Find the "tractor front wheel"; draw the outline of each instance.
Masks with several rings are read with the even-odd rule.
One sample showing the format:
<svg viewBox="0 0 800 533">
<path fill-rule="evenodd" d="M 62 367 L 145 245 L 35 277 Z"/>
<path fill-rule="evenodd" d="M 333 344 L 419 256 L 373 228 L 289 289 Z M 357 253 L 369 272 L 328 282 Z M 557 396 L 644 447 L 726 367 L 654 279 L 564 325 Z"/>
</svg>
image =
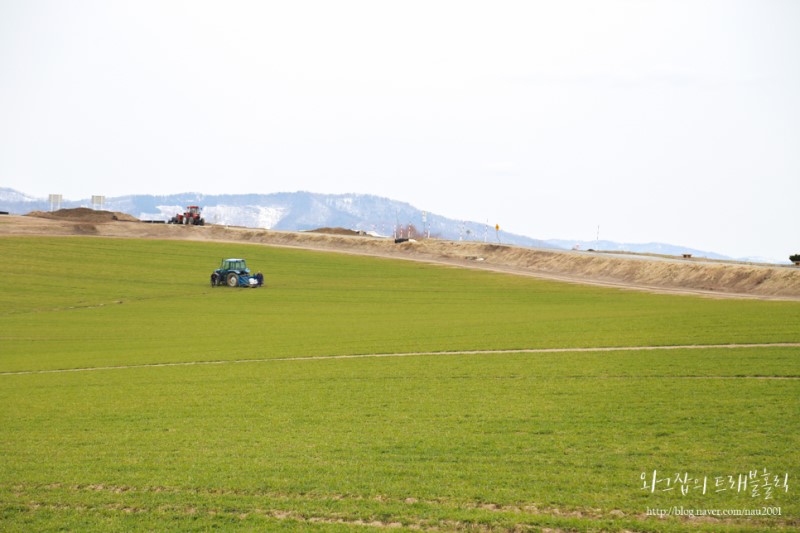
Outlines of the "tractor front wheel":
<svg viewBox="0 0 800 533">
<path fill-rule="evenodd" d="M 237 287 L 238 285 L 238 275 L 235 273 L 229 273 L 227 277 L 227 283 L 229 287 Z"/>
</svg>

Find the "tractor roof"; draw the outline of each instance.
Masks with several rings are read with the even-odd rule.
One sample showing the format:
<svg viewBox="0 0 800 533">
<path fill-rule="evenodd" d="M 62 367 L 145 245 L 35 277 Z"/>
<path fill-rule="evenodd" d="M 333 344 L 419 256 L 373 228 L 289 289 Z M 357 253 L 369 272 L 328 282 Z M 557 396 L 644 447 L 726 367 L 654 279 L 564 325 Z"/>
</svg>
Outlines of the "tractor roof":
<svg viewBox="0 0 800 533">
<path fill-rule="evenodd" d="M 227 258 L 229 259 L 224 259 L 224 261 L 244 261 L 244 259 L 240 258 Z"/>
</svg>

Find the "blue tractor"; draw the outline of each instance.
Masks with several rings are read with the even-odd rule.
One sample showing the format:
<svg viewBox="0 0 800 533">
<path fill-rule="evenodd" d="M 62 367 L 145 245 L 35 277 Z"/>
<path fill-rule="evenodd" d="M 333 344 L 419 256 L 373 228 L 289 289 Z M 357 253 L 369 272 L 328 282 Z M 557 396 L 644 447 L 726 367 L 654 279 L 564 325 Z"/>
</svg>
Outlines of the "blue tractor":
<svg viewBox="0 0 800 533">
<path fill-rule="evenodd" d="M 245 259 L 237 258 L 230 258 L 228 259 L 223 259 L 219 268 L 213 271 L 211 275 L 211 287 L 226 285 L 230 287 L 248 287 L 255 288 L 263 285 L 263 277 L 260 272 L 256 275 L 251 275 L 249 268 L 247 268 Z"/>
</svg>

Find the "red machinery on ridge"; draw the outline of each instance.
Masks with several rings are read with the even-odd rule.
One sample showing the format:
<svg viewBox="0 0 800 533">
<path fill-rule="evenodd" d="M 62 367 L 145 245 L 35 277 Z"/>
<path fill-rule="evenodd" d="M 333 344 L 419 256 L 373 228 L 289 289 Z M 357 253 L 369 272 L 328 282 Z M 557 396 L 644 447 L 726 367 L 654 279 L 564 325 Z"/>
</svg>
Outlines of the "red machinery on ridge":
<svg viewBox="0 0 800 533">
<path fill-rule="evenodd" d="M 201 211 L 199 206 L 187 206 L 185 213 L 179 213 L 170 219 L 169 224 L 199 225 L 204 225 L 205 221 L 201 216 Z"/>
</svg>

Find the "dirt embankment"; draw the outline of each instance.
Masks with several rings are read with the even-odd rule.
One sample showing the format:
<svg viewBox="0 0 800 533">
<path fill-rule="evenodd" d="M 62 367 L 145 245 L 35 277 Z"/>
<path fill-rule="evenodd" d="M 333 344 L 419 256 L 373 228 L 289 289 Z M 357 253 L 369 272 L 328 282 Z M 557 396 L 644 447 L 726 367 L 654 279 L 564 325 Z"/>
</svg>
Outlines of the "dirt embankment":
<svg viewBox="0 0 800 533">
<path fill-rule="evenodd" d="M 85 223 L 97 223 L 117 221 L 121 221 L 138 222 L 138 219 L 125 213 L 100 210 L 95 210 L 87 208 L 76 208 L 72 209 L 61 209 L 53 212 L 33 211 L 27 216 L 57 220 L 68 220 Z"/>
<path fill-rule="evenodd" d="M 141 223 L 132 217 L 118 213 L 70 210 L 66 213 L 50 213 L 39 216 L 0 216 L 0 235 L 93 235 L 113 237 L 238 242 L 283 246 L 415 260 L 497 271 L 579 283 L 596 284 L 660 292 L 688 293 L 722 297 L 741 297 L 800 300 L 800 268 L 791 266 L 763 265 L 693 259 L 636 257 L 586 252 L 533 249 L 486 243 L 445 241 L 434 239 L 396 244 L 393 240 L 349 235 L 345 232 L 289 232 L 217 226 L 183 226 Z"/>
</svg>

